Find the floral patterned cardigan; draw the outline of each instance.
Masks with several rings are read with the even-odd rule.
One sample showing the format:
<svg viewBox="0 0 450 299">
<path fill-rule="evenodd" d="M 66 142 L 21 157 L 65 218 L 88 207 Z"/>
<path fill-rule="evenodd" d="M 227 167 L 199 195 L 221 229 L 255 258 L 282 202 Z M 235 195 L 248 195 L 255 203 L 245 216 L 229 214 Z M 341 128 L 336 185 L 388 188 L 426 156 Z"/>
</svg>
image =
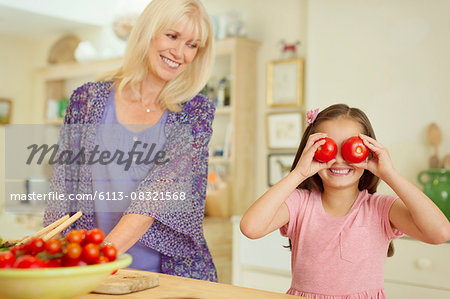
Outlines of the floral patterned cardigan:
<svg viewBox="0 0 450 299">
<path fill-rule="evenodd" d="M 181 112 L 169 112 L 165 126 L 166 142 L 163 149 L 169 162 L 155 166 L 137 188 L 136 192 L 184 192 L 186 198 L 182 201 L 163 201 L 133 200 L 124 214 L 140 214 L 156 218 L 149 230 L 140 238 L 139 242 L 161 253 L 161 273 L 217 282 L 216 270 L 203 235 L 203 223 L 207 176 L 208 145 L 212 132 L 212 124 L 215 108 L 211 101 L 202 95 L 198 95 L 184 104 Z M 107 99 L 113 86 L 113 82 L 96 82 L 85 84 L 74 91 L 69 104 L 59 138 L 59 150 L 93 149 L 95 142 L 95 131 L 101 120 Z M 50 187 L 51 191 L 67 194 L 94 194 L 91 167 L 86 164 L 70 163 L 54 165 Z M 43 223 L 47 225 L 66 214 L 82 210 L 83 216 L 66 230 L 78 228 L 93 229 L 95 222 L 94 205 L 93 201 L 52 201 L 47 204 Z"/>
</svg>

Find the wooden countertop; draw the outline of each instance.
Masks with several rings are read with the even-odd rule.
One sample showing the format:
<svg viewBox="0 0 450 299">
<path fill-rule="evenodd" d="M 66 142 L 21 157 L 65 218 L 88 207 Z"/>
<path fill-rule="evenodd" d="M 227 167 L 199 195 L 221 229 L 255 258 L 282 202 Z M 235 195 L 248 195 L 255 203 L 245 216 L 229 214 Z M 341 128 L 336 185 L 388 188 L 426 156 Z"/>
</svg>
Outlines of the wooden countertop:
<svg viewBox="0 0 450 299">
<path fill-rule="evenodd" d="M 205 299 L 209 298 L 216 299 L 226 299 L 235 298 L 250 299 L 291 298 L 302 298 L 297 296 L 265 291 L 254 289 L 235 286 L 226 284 L 216 283 L 163 274 L 159 274 L 159 286 L 151 289 L 133 293 L 121 295 L 108 295 L 91 293 L 83 296 L 76 297 L 76 299 L 140 299 L 154 298 L 175 299 L 195 299 L 200 298 Z"/>
</svg>

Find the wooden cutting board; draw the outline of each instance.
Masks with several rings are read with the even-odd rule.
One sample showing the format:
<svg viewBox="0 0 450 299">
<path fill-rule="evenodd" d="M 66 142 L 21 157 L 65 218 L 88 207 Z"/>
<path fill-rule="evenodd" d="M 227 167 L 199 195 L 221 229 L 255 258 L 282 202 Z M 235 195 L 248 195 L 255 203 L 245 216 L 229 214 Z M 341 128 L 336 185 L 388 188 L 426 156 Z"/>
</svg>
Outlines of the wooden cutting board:
<svg viewBox="0 0 450 299">
<path fill-rule="evenodd" d="M 117 273 L 111 276 L 101 284 L 95 288 L 93 292 L 97 293 L 108 294 L 126 294 L 143 290 L 155 287 L 159 285 L 159 279 L 158 274 L 149 272 L 133 270 L 125 269 L 119 269 Z"/>
</svg>

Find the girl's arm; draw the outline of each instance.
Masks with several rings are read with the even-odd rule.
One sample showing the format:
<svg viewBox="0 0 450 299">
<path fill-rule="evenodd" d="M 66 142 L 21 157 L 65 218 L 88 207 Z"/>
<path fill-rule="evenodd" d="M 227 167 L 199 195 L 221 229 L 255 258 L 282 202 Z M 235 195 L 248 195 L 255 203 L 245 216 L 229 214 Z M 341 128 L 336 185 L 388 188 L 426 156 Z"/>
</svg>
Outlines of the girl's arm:
<svg viewBox="0 0 450 299">
<path fill-rule="evenodd" d="M 376 175 L 388 184 L 399 197 L 402 200 L 396 200 L 391 207 L 389 215 L 390 221 L 393 226 L 408 235 L 421 241 L 432 244 L 439 244 L 445 242 L 450 239 L 450 223 L 442 212 L 424 193 L 398 173 L 393 166 L 387 149 L 375 140 L 365 135 L 360 135 L 366 145 L 374 154 L 374 158 L 364 163 L 364 167 Z"/>
<path fill-rule="evenodd" d="M 313 160 L 314 154 L 318 147 L 324 144 L 325 141 L 315 142 L 320 139 L 326 137 L 326 134 L 321 133 L 317 133 L 310 136 L 303 152 L 294 170 L 279 182 L 272 187 L 259 198 L 246 212 L 242 218 L 240 225 L 241 232 L 250 239 L 255 239 L 260 238 L 277 229 L 289 222 L 289 210 L 284 202 L 300 183 L 320 170 L 329 167 L 335 161 L 334 159 L 326 163 L 320 163 Z"/>
</svg>

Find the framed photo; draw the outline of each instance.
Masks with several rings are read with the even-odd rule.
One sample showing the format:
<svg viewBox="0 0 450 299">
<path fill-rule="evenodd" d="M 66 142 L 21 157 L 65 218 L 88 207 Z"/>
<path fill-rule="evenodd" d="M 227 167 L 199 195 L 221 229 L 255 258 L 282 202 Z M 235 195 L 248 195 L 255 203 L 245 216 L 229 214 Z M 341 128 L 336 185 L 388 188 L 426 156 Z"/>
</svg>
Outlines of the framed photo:
<svg viewBox="0 0 450 299">
<path fill-rule="evenodd" d="M 289 59 L 287 60 L 283 60 L 270 62 L 268 66 L 268 76 L 267 80 L 268 84 L 267 94 L 268 106 L 273 107 L 301 106 L 303 101 L 303 74 L 304 64 L 303 59 Z"/>
<path fill-rule="evenodd" d="M 11 120 L 12 110 L 12 101 L 8 99 L 0 99 L 0 124 L 9 124 Z"/>
<path fill-rule="evenodd" d="M 268 186 L 272 186 L 286 176 L 290 171 L 293 162 L 295 157 L 295 153 L 277 153 L 275 154 L 269 154 L 267 159 L 268 167 Z"/>
<path fill-rule="evenodd" d="M 301 135 L 303 130 L 303 117 L 302 113 L 298 112 L 289 112 L 287 113 L 273 113 L 267 115 L 267 137 L 268 147 L 271 149 L 297 149 L 301 139 Z"/>
</svg>

